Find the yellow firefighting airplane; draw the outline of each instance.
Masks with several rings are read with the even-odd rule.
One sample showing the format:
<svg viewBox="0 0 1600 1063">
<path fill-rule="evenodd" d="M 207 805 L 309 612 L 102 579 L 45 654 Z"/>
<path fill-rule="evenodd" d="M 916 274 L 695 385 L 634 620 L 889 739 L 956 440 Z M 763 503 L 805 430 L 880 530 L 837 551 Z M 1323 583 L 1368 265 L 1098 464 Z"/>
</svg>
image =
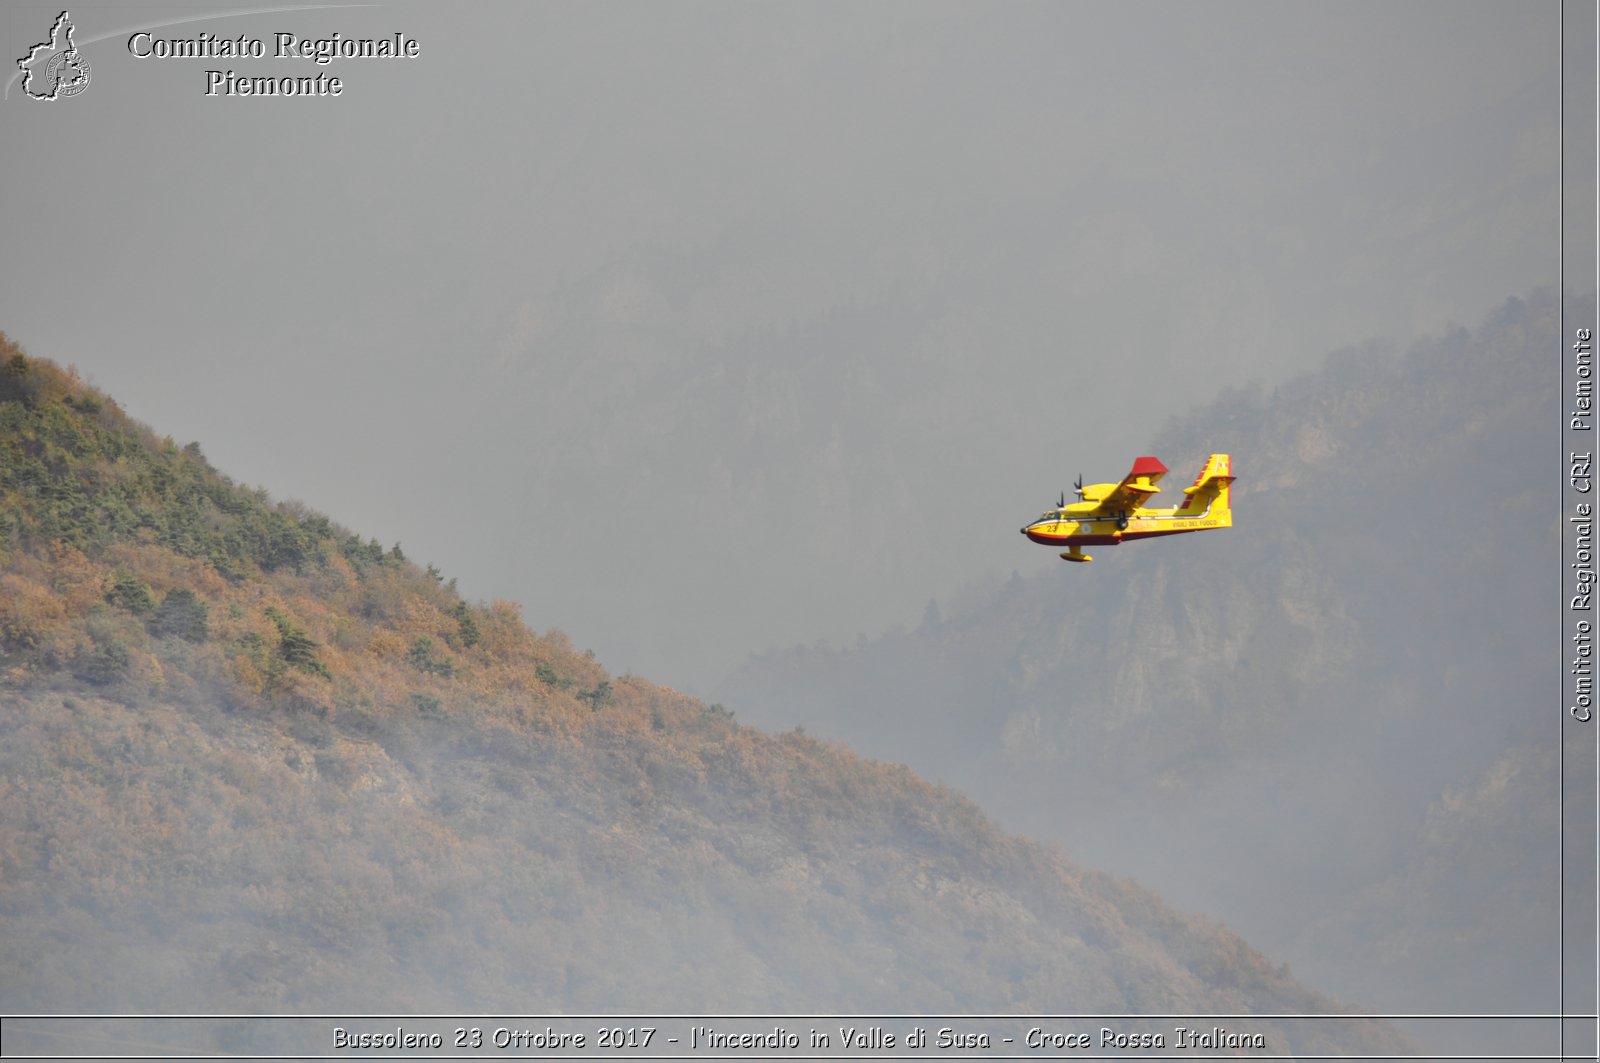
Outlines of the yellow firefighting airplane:
<svg viewBox="0 0 1600 1063">
<path fill-rule="evenodd" d="M 1020 530 L 1031 540 L 1043 544 L 1070 548 L 1059 555 L 1067 561 L 1088 562 L 1093 558 L 1082 552 L 1083 545 L 1118 545 L 1124 541 L 1231 526 L 1230 486 L 1235 478 L 1231 473 L 1229 454 L 1214 454 L 1209 456 L 1194 484 L 1185 489 L 1186 500 L 1176 508 L 1145 508 L 1143 503 L 1160 490 L 1156 484 L 1168 470 L 1156 457 L 1137 457 L 1129 474 L 1120 483 L 1083 485 L 1081 475 L 1074 487 L 1080 501 L 1067 505 L 1063 491 L 1060 504 Z"/>
</svg>

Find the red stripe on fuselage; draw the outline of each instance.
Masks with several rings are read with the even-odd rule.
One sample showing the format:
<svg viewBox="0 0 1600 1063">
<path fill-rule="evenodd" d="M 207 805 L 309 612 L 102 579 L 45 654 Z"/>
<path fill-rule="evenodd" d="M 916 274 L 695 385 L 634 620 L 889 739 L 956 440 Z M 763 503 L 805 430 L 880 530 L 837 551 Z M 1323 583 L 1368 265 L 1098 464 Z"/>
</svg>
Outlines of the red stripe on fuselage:
<svg viewBox="0 0 1600 1063">
<path fill-rule="evenodd" d="M 1030 540 L 1043 545 L 1058 546 L 1075 544 L 1086 545 L 1115 545 L 1123 541 L 1195 532 L 1210 529 L 1204 528 L 1175 528 L 1158 530 L 1138 531 L 1131 530 L 1126 532 L 1111 534 L 1094 533 L 1090 534 L 1055 535 L 1029 530 L 1024 532 Z"/>
</svg>

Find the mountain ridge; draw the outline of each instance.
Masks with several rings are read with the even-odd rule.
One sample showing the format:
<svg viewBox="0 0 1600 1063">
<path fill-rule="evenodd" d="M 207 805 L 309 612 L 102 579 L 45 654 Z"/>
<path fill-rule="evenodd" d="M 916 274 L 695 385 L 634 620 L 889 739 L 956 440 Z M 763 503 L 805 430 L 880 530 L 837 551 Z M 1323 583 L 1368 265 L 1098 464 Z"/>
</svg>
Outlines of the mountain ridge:
<svg viewBox="0 0 1600 1063">
<path fill-rule="evenodd" d="M 542 1011 L 1010 1011 L 1339 1012 L 1216 923 L 1174 911 L 1134 883 L 1078 868 L 1057 851 L 1003 833 L 954 791 L 798 732 L 767 735 L 698 700 L 632 676 L 614 676 L 558 633 L 532 634 L 513 603 L 468 604 L 441 575 L 307 510 L 227 481 L 191 446 L 157 436 L 70 372 L 31 357 L 0 339 L 0 848 L 0 1000 L 6 1011 L 229 1011 L 419 1009 Z M 1280 1030 L 1295 1050 L 1404 1047 L 1388 1026 L 1356 1020 L 1337 1031 Z"/>
<path fill-rule="evenodd" d="M 1214 450 L 1234 455 L 1234 528 L 1099 551 L 1094 566 L 1069 566 L 981 588 L 931 609 L 922 625 L 844 647 L 810 646 L 756 657 L 715 694 L 768 726 L 801 725 L 837 733 L 870 755 L 892 748 L 919 770 L 973 793 L 1007 825 L 1046 837 L 1243 927 L 1318 981 L 1395 1013 L 1549 1006 L 1557 917 L 1553 907 L 1560 839 L 1552 831 L 1515 830 L 1514 823 L 1556 822 L 1553 733 L 1537 706 L 1561 703 L 1542 648 L 1555 643 L 1557 521 L 1544 496 L 1561 401 L 1545 370 L 1560 345 L 1561 300 L 1544 290 L 1504 302 L 1480 322 L 1397 351 L 1378 341 L 1328 355 L 1320 369 L 1271 389 L 1230 389 L 1156 433 L 1149 450 L 1183 471 Z M 1459 961 L 1467 940 L 1501 959 L 1493 970 Z M 1429 889 L 1431 917 L 1418 921 L 1410 891 Z M 1495 906 L 1505 896 L 1530 903 L 1511 920 Z M 950 722 L 942 731 L 918 726 L 927 717 Z M 1485 839 L 1465 824 L 1495 825 Z"/>
</svg>

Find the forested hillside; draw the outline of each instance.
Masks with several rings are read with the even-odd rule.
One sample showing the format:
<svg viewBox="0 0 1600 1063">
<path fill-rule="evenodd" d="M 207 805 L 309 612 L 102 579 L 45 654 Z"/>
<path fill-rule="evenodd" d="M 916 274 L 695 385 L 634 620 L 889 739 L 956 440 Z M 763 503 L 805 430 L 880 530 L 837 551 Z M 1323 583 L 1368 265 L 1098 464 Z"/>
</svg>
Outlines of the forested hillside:
<svg viewBox="0 0 1600 1063">
<path fill-rule="evenodd" d="M 133 423 L 109 397 L 5 341 L 0 363 L 0 1011 L 402 1011 L 543 1012 L 1325 1012 L 1338 1009 L 1216 923 L 1176 912 L 1133 883 L 1076 868 L 1058 852 L 1003 833 L 957 793 L 800 733 L 763 734 L 722 710 L 631 676 L 613 676 L 557 633 L 532 634 L 511 602 L 467 603 L 435 568 L 218 474 L 199 452 Z M 1396 1051 L 1404 1045 L 1379 1024 L 1284 1032 L 1290 1050 Z"/>
<path fill-rule="evenodd" d="M 1174 470 L 1159 505 L 1215 450 L 1234 455 L 1234 528 L 1097 550 L 1094 565 L 1065 565 L 930 607 L 923 624 L 846 648 L 808 647 L 755 659 L 717 693 L 722 700 L 768 726 L 803 725 L 839 735 L 871 755 L 895 755 L 976 795 L 1008 825 L 1063 842 L 1078 857 L 1134 874 L 1167 895 L 1217 913 L 1324 985 L 1388 1011 L 1549 1010 L 1554 1004 L 1559 848 L 1556 771 L 1560 694 L 1550 655 L 1557 643 L 1558 543 L 1559 301 L 1550 293 L 1508 301 L 1482 323 L 1398 352 L 1378 343 L 1329 355 L 1321 370 L 1270 390 L 1232 390 L 1164 428 L 1148 447 Z M 1018 513 L 996 515 L 995 551 L 1037 551 L 1014 531 L 1036 500 L 1018 500 Z M 1126 466 L 1089 476 L 1115 479 Z"/>
</svg>

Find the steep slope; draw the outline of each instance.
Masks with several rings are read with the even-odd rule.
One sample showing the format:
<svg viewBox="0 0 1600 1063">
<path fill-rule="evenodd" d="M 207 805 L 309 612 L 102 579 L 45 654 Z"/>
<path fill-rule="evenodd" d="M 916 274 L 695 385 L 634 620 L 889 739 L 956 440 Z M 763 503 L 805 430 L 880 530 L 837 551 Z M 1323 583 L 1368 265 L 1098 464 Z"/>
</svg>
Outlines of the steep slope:
<svg viewBox="0 0 1600 1063">
<path fill-rule="evenodd" d="M 1133 884 L 1076 869 L 1055 852 L 1002 833 L 956 793 L 797 733 L 765 735 L 700 702 L 630 676 L 612 677 L 558 634 L 532 635 L 510 603 L 464 603 L 435 570 L 218 475 L 199 454 L 132 423 L 111 400 L 6 342 L 0 353 L 0 1010 L 25 1011 L 508 1010 L 518 1014 L 582 1011 L 1324 1012 L 1337 1009 L 1215 924 L 1176 913 Z M 1282 1032 L 1290 1050 L 1400 1051 L 1404 1044 L 1380 1024 Z"/>
<path fill-rule="evenodd" d="M 923 625 L 844 650 L 816 647 L 765 656 L 738 672 L 718 695 L 763 724 L 823 728 L 878 756 L 893 749 L 917 768 L 975 793 L 1007 823 L 1063 842 L 1081 857 L 1134 874 L 1180 900 L 1218 913 L 1338 992 L 1395 1011 L 1548 1009 L 1553 1003 L 1558 831 L 1522 828 L 1556 823 L 1555 750 L 1559 693 L 1547 656 L 1556 641 L 1557 535 L 1552 452 L 1559 411 L 1552 357 L 1560 351 L 1558 301 L 1544 295 L 1508 302 L 1475 331 L 1461 330 L 1398 355 L 1378 345 L 1331 355 L 1322 370 L 1267 393 L 1231 392 L 1164 430 L 1150 445 L 1181 477 L 1213 449 L 1235 455 L 1235 528 L 1097 552 L 1097 560 L 986 589 L 930 611 Z M 1026 549 L 1000 514 L 995 549 Z M 1459 963 L 1474 950 L 1496 964 Z M 1425 894 L 1429 919 L 1412 919 Z"/>
</svg>

